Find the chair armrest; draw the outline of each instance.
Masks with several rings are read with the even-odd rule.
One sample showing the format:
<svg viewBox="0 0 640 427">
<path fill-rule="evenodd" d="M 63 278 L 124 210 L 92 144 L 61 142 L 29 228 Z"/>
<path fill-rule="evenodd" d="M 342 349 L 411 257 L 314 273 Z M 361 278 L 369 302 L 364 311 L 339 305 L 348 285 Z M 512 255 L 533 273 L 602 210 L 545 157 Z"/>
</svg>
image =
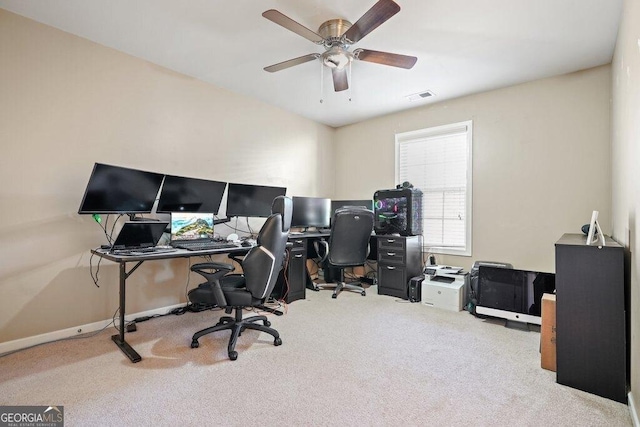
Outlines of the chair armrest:
<svg viewBox="0 0 640 427">
<path fill-rule="evenodd" d="M 227 274 L 235 269 L 232 265 L 224 263 L 210 262 L 206 263 L 199 263 L 191 266 L 191 271 L 195 272 L 203 276 L 211 286 L 212 292 L 217 305 L 220 307 L 226 307 L 227 303 L 220 284 L 220 279 Z"/>
<path fill-rule="evenodd" d="M 316 240 L 312 243 L 314 244 L 314 248 L 317 254 L 321 257 L 319 262 L 323 262 L 327 259 L 329 252 L 329 246 L 327 241 L 325 240 Z M 320 244 L 321 245 L 323 246 L 323 250 L 321 252 L 320 248 Z M 323 252 L 323 254 L 320 253 Z"/>
<path fill-rule="evenodd" d="M 191 266 L 191 271 L 195 272 L 201 275 L 207 279 L 207 281 L 212 282 L 216 281 L 228 273 L 234 271 L 235 268 L 230 264 L 214 262 L 209 262 L 205 263 L 201 263 L 195 264 Z"/>
</svg>

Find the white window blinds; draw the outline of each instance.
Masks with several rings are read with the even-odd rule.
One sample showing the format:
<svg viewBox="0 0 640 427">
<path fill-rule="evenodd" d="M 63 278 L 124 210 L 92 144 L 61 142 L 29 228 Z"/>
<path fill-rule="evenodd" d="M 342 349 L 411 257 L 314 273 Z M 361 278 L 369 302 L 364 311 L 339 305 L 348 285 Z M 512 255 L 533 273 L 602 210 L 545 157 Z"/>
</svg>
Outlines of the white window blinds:
<svg viewBox="0 0 640 427">
<path fill-rule="evenodd" d="M 432 252 L 471 256 L 471 121 L 410 132 L 396 135 L 396 176 L 398 184 L 407 181 L 423 192 L 423 243 Z"/>
</svg>

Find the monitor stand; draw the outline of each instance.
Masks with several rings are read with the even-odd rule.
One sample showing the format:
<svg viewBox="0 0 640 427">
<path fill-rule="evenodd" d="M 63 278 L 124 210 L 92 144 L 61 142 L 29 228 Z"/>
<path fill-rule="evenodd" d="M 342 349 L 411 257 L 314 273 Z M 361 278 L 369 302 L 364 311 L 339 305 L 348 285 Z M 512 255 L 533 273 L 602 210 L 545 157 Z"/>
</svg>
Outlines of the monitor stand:
<svg viewBox="0 0 640 427">
<path fill-rule="evenodd" d="M 139 215 L 134 213 L 130 213 L 128 214 L 130 222 L 131 221 L 159 221 L 159 219 L 155 218 L 148 218 L 140 216 L 136 216 Z"/>
<path fill-rule="evenodd" d="M 505 324 L 504 326 L 511 329 L 515 329 L 529 332 L 534 331 L 535 333 L 535 331 L 539 332 L 541 328 L 537 325 L 532 324 L 524 322 L 515 321 L 513 320 L 505 319 Z"/>
</svg>

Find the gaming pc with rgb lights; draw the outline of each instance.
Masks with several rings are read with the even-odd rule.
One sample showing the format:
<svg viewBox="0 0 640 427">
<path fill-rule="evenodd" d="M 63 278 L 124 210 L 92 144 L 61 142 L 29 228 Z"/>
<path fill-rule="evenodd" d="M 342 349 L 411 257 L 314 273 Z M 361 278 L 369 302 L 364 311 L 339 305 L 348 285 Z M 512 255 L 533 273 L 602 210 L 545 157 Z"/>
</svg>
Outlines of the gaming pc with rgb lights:
<svg viewBox="0 0 640 427">
<path fill-rule="evenodd" d="M 374 229 L 376 234 L 398 234 L 404 236 L 422 235 L 422 191 L 412 187 L 403 187 L 389 190 L 379 190 L 375 192 L 373 197 L 374 203 Z"/>
</svg>

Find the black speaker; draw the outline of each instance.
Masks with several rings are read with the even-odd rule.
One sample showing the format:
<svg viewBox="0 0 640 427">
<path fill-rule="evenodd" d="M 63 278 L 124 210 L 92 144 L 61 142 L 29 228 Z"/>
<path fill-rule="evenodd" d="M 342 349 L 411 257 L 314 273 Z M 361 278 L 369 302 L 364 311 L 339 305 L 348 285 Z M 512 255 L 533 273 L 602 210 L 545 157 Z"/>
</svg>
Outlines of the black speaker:
<svg viewBox="0 0 640 427">
<path fill-rule="evenodd" d="M 421 275 L 422 276 L 417 276 L 410 279 L 408 289 L 408 297 L 409 301 L 413 303 L 421 301 L 421 293 L 422 283 L 425 277 Z"/>
</svg>

